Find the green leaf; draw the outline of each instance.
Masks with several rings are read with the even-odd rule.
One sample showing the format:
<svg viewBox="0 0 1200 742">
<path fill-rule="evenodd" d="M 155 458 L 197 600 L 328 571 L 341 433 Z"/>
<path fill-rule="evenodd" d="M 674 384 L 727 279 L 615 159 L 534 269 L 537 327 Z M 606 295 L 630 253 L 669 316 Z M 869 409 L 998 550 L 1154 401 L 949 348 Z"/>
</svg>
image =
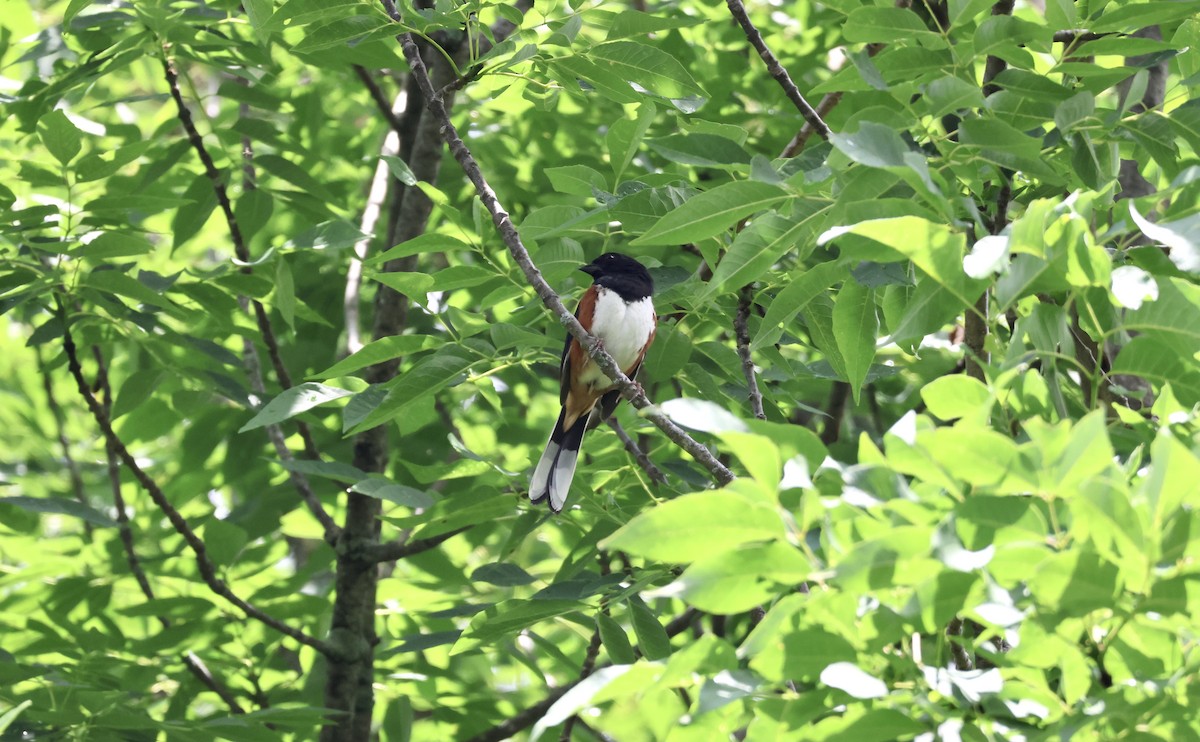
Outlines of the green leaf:
<svg viewBox="0 0 1200 742">
<path fill-rule="evenodd" d="M 508 563 L 494 563 L 483 565 L 472 572 L 470 579 L 474 582 L 483 582 L 502 587 L 513 587 L 531 584 L 535 581 L 534 577 L 516 564 Z"/>
<path fill-rule="evenodd" d="M 25 710 L 31 706 L 33 702 L 30 700 L 26 700 L 17 703 L 0 715 L 0 733 L 5 732 L 20 715 Z"/>
<path fill-rule="evenodd" d="M 751 344 L 752 350 L 757 350 L 764 346 L 777 342 L 782 331 L 781 326 L 786 328 L 801 311 L 816 297 L 824 292 L 847 274 L 849 270 L 841 263 L 832 261 L 819 264 L 793 278 L 791 282 L 781 290 L 769 304 L 759 329 Z"/>
<path fill-rule="evenodd" d="M 874 290 L 864 287 L 853 281 L 845 281 L 837 296 L 833 311 L 833 330 L 855 401 L 858 401 L 862 385 L 875 355 L 875 345 L 878 328 Z"/>
<path fill-rule="evenodd" d="M 99 261 L 114 258 L 139 256 L 154 251 L 154 245 L 142 235 L 131 233 L 105 232 L 75 251 L 82 259 Z"/>
<path fill-rule="evenodd" d="M 739 143 L 722 136 L 703 133 L 677 134 L 646 141 L 648 146 L 670 161 L 686 165 L 701 167 L 718 167 L 749 164 L 752 156 Z"/>
<path fill-rule="evenodd" d="M 262 407 L 252 419 L 240 428 L 239 433 L 265 426 L 279 423 L 303 412 L 330 401 L 352 395 L 354 392 L 311 382 L 306 382 L 284 391 Z"/>
<path fill-rule="evenodd" d="M 203 538 L 209 555 L 217 565 L 230 565 L 234 563 L 249 540 L 247 532 L 237 525 L 224 520 L 211 520 L 204 527 Z"/>
<path fill-rule="evenodd" d="M 749 610 L 768 601 L 778 590 L 778 585 L 797 585 L 810 575 L 811 567 L 796 547 L 775 541 L 769 543 L 743 547 L 731 552 L 719 552 L 695 562 L 687 568 L 673 587 L 683 599 L 700 610 L 720 614 L 735 614 Z"/>
<path fill-rule="evenodd" d="M 977 414 L 986 404 L 990 410 L 993 399 L 987 387 L 979 380 L 963 374 L 948 376 L 942 376 L 925 385 L 921 390 L 921 397 L 931 414 L 947 422 Z"/>
<path fill-rule="evenodd" d="M 80 152 L 82 143 L 82 134 L 68 118 L 63 111 L 55 109 L 46 114 L 39 119 L 37 126 L 38 134 L 44 146 L 61 165 L 65 166 Z"/>
<path fill-rule="evenodd" d="M 452 649 L 450 655 L 455 655 L 496 643 L 544 620 L 583 608 L 579 602 L 571 600 L 533 599 L 529 600 L 509 600 L 495 605 L 476 615 Z"/>
<path fill-rule="evenodd" d="M 423 273 L 407 271 L 403 272 L 390 272 L 373 275 L 372 279 L 406 296 L 419 298 L 423 304 L 425 294 L 434 288 L 435 281 L 433 276 Z"/>
<path fill-rule="evenodd" d="M 962 264 L 966 238 L 947 227 L 920 217 L 903 216 L 894 218 L 865 221 L 846 227 L 837 227 L 826 231 L 818 240 L 821 245 L 845 234 L 859 235 L 887 247 L 908 258 L 921 270 L 949 290 L 966 306 L 973 304 L 987 282 L 968 278 Z"/>
<path fill-rule="evenodd" d="M 869 121 L 863 121 L 856 132 L 848 134 L 832 133 L 829 139 L 836 149 L 853 161 L 869 167 L 886 169 L 903 177 L 912 186 L 932 195 L 940 197 L 940 191 L 931 178 L 926 158 L 921 154 L 910 149 L 897 132 L 887 126 Z"/>
<path fill-rule="evenodd" d="M 415 186 L 417 182 L 417 178 L 404 160 L 399 157 L 390 155 L 381 155 L 380 159 L 384 161 L 392 175 L 403 184 L 407 186 Z"/>
<path fill-rule="evenodd" d="M 296 302 L 294 281 L 290 267 L 287 260 L 281 257 L 277 260 L 274 294 L 274 302 L 275 306 L 283 317 L 290 329 L 295 330 L 295 322 Z"/>
<path fill-rule="evenodd" d="M 446 252 L 467 249 L 467 244 L 455 238 L 437 232 L 429 232 L 404 242 L 366 260 L 365 265 L 376 266 L 394 260 L 420 254 Z"/>
<path fill-rule="evenodd" d="M 264 44 L 270 39 L 271 33 L 268 25 L 274 12 L 274 0 L 247 0 L 243 6 L 260 44 Z"/>
<path fill-rule="evenodd" d="M 1186 3 L 1162 1 L 1162 2 L 1131 3 L 1115 5 L 1113 10 L 1106 12 L 1091 25 L 1091 31 L 1101 33 L 1118 31 L 1125 32 L 1132 28 L 1142 28 L 1195 16 L 1195 8 Z"/>
<path fill-rule="evenodd" d="M 643 141 L 645 134 L 657 113 L 656 107 L 648 100 L 639 105 L 636 118 L 632 120 L 622 117 L 610 126 L 605 138 L 610 163 L 615 176 L 615 182 L 619 182 L 622 175 Z"/>
<path fill-rule="evenodd" d="M 556 191 L 562 193 L 592 198 L 594 191 L 606 189 L 607 185 L 602 174 L 590 167 L 583 165 L 572 165 L 563 167 L 549 168 L 544 171 Z"/>
<path fill-rule="evenodd" d="M 1153 337 L 1172 349 L 1182 357 L 1190 356 L 1200 350 L 1200 288 L 1180 279 L 1160 277 L 1157 280 L 1159 295 L 1157 300 L 1144 302 L 1139 309 L 1128 312 L 1125 316 L 1124 329 L 1137 331 Z"/>
<path fill-rule="evenodd" d="M 690 243 L 716 235 L 731 227 L 743 218 L 771 207 L 785 199 L 788 193 L 776 186 L 754 181 L 737 181 L 722 185 L 693 197 L 663 217 L 644 234 L 632 242 L 633 245 L 668 245 Z"/>
<path fill-rule="evenodd" d="M 790 219 L 773 212 L 757 218 L 736 237 L 716 268 L 705 291 L 698 300 L 702 302 L 723 290 L 731 290 L 760 279 L 765 272 L 798 244 L 812 244 L 810 238 L 816 226 L 815 221 L 826 213 L 826 208 L 814 208 Z"/>
<path fill-rule="evenodd" d="M 654 94 L 670 99 L 680 99 L 692 96 L 706 96 L 705 92 L 676 58 L 654 47 L 634 41 L 614 41 L 594 46 L 587 55 L 599 65 L 644 88 Z"/>
<path fill-rule="evenodd" d="M 360 350 L 326 369 L 311 376 L 312 379 L 325 379 L 349 375 L 366 367 L 425 350 L 439 347 L 443 341 L 429 335 L 404 335 L 385 337 L 364 345 Z"/>
<path fill-rule="evenodd" d="M 235 204 L 235 217 L 244 239 L 248 241 L 264 227 L 270 218 L 274 208 L 274 202 L 269 193 L 259 189 L 255 189 L 244 192 Z"/>
<path fill-rule="evenodd" d="M 417 509 L 431 507 L 434 501 L 430 495 L 420 490 L 379 477 L 371 477 L 357 482 L 350 487 L 350 491 L 410 508 Z"/>
<path fill-rule="evenodd" d="M 466 355 L 464 349 L 453 347 L 445 347 L 420 361 L 400 377 L 380 403 L 360 418 L 350 416 L 348 407 L 343 422 L 344 433 L 352 435 L 392 419 L 418 401 L 457 381 L 471 366 L 476 360 Z"/>
<path fill-rule="evenodd" d="M 672 562 L 688 562 L 719 551 L 729 551 L 745 543 L 784 537 L 783 523 L 775 509 L 760 502 L 753 502 L 733 493 L 716 491 L 696 493 L 670 501 L 642 513 L 601 543 L 603 548 L 621 550 L 651 559 Z"/>
<path fill-rule="evenodd" d="M 673 29 L 690 27 L 703 23 L 703 19 L 690 17 L 683 15 L 665 15 L 665 11 L 659 10 L 652 14 L 647 12 L 635 10 L 622 10 L 613 20 L 607 35 L 607 41 L 637 35 L 656 33 Z"/>
<path fill-rule="evenodd" d="M 942 42 L 941 36 L 930 31 L 918 16 L 909 8 L 883 7 L 868 7 L 857 7 L 850 12 L 842 28 L 843 36 L 850 42 L 886 43 L 919 39 L 928 42 Z"/>
<path fill-rule="evenodd" d="M 669 637 L 658 619 L 642 599 L 636 595 L 632 595 L 628 600 L 633 626 L 639 647 L 647 660 L 654 661 L 664 659 L 671 655 L 672 650 Z"/>
<path fill-rule="evenodd" d="M 612 661 L 617 664 L 632 664 L 637 658 L 624 629 L 611 617 L 602 613 L 597 613 L 595 617 L 602 643 Z"/>
<path fill-rule="evenodd" d="M 608 69 L 579 56 L 569 56 L 557 60 L 549 66 L 559 80 L 569 81 L 570 87 L 574 89 L 576 80 L 586 84 L 585 89 L 589 87 L 604 98 L 619 104 L 636 103 L 644 98 L 621 76 Z"/>
<path fill-rule="evenodd" d="M 37 513 L 66 515 L 79 518 L 97 527 L 117 527 L 117 522 L 89 506 L 74 500 L 63 498 L 14 496 L 0 498 L 0 504 L 7 504 L 31 512 Z"/>
</svg>

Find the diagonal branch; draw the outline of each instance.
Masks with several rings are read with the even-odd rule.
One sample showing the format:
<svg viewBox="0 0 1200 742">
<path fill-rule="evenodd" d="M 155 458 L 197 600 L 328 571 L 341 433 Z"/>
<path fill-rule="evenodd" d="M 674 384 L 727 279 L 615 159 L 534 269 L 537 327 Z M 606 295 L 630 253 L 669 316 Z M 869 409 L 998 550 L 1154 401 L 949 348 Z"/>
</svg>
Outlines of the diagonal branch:
<svg viewBox="0 0 1200 742">
<path fill-rule="evenodd" d="M 114 431 L 108 415 L 93 394 L 83 375 L 75 343 L 71 332 L 65 307 L 59 301 L 58 310 L 62 322 L 64 350 L 67 356 L 68 367 L 89 410 L 99 426 L 107 444 L 112 447 L 117 456 L 133 474 L 174 528 L 183 538 L 195 555 L 201 577 L 211 590 L 237 607 L 246 615 L 293 639 L 326 655 L 334 653 L 330 646 L 298 629 L 276 619 L 237 596 L 217 575 L 215 566 L 209 558 L 205 544 L 171 503 L 156 482 L 145 472 Z"/>
<path fill-rule="evenodd" d="M 816 130 L 811 123 L 806 122 L 784 149 L 781 155 L 782 158 L 794 157 L 803 150 L 808 140 Z M 822 119 L 837 106 L 843 95 L 843 91 L 834 91 L 826 94 L 818 104 L 816 110 Z M 867 46 L 867 52 L 870 57 L 874 57 L 884 49 L 886 45 L 879 43 L 872 43 Z M 894 6 L 898 8 L 911 8 L 911 0 L 895 0 Z"/>
<path fill-rule="evenodd" d="M 107 470 L 118 525 L 119 537 L 130 569 L 144 597 L 149 601 L 155 600 L 155 594 L 135 549 L 133 533 L 121 487 L 120 466 L 116 450 L 110 441 L 106 441 Z M 230 690 L 214 677 L 202 660 L 193 652 L 189 651 L 180 656 L 187 670 L 222 700 L 234 714 L 245 714 L 244 710 Z M 103 355 L 97 346 L 92 346 L 93 356 L 98 368 L 96 386 L 103 394 L 102 407 L 106 416 L 110 414 L 113 400 L 113 396 Z M 159 622 L 165 630 L 171 627 L 171 621 L 165 616 L 159 616 Z"/>
<path fill-rule="evenodd" d="M 251 262 L 247 245 L 238 223 L 223 179 L 204 143 L 180 90 L 177 71 L 172 60 L 164 55 L 162 62 L 166 79 L 177 110 L 177 114 L 189 141 L 203 165 L 207 176 L 211 181 L 219 204 L 226 220 L 237 258 L 244 264 Z M 280 384 L 286 390 L 294 385 L 279 352 L 278 343 L 265 307 L 258 300 L 250 300 L 259 330 Z M 293 473 L 290 477 L 309 509 L 322 526 L 327 543 L 336 541 L 338 529 L 334 521 L 323 508 L 304 475 Z M 252 359 L 248 356 L 253 349 L 247 340 L 245 359 L 253 387 L 257 376 L 256 393 L 261 394 L 265 391 L 257 358 Z M 298 427 L 308 458 L 320 459 L 314 440 L 306 423 L 298 421 Z M 277 428 L 267 432 L 278 454 L 285 462 L 294 458 L 284 442 L 283 433 Z M 252 177 L 251 153 L 248 143 L 244 143 L 245 166 Z M 243 274 L 252 272 L 248 265 L 241 267 Z"/>
<path fill-rule="evenodd" d="M 441 97 L 434 88 L 415 42 L 409 33 L 398 37 L 414 78 L 426 99 L 426 105 L 440 125 L 441 133 L 455 159 L 474 186 L 479 199 L 489 213 L 512 257 L 522 270 L 544 305 L 554 313 L 570 334 L 580 342 L 607 377 L 615 381 L 623 396 L 666 434 L 670 439 L 700 462 L 720 485 L 729 484 L 736 476 L 705 447 L 686 433 L 650 402 L 642 389 L 628 378 L 595 337 L 591 336 L 565 306 L 534 264 L 515 227 L 450 119 Z M 380 0 L 390 17 L 397 22 L 401 20 L 393 0 Z"/>
<path fill-rule="evenodd" d="M 633 456 L 638 464 L 656 484 L 667 484 L 667 478 L 663 473 L 650 459 L 646 452 L 642 450 L 629 434 L 620 424 L 614 415 L 607 420 L 609 425 L 617 435 L 628 453 Z"/>
<path fill-rule="evenodd" d="M 771 51 L 760 33 L 751 21 L 741 0 L 727 0 L 727 6 L 731 14 L 742 28 L 748 40 L 766 64 L 768 73 L 779 83 L 790 101 L 794 104 L 804 118 L 824 139 L 828 139 L 831 131 L 819 113 L 809 104 L 790 77 L 787 71 Z"/>
</svg>

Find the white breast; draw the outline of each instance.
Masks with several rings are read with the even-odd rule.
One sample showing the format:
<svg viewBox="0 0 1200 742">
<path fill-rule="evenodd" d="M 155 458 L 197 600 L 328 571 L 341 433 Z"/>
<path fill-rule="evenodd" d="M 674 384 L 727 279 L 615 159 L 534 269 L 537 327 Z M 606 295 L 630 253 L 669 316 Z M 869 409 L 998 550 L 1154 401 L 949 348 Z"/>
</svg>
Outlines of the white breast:
<svg viewBox="0 0 1200 742">
<path fill-rule="evenodd" d="M 651 299 L 647 298 L 632 302 L 626 302 L 616 292 L 597 286 L 597 300 L 592 321 L 591 332 L 603 342 L 606 350 L 623 370 L 628 369 L 635 361 L 649 339 L 654 328 L 655 315 Z M 594 385 L 612 383 L 592 364 L 584 375 L 585 381 Z"/>
</svg>

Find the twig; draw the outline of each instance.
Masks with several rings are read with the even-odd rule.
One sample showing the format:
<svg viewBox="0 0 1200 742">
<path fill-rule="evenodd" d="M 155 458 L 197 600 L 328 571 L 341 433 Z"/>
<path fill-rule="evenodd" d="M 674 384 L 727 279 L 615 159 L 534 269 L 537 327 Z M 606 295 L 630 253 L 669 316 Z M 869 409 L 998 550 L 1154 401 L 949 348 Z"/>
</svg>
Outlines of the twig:
<svg viewBox="0 0 1200 742">
<path fill-rule="evenodd" d="M 326 655 L 334 654 L 332 648 L 323 642 L 270 616 L 238 596 L 217 576 L 215 567 L 208 556 L 205 544 L 197 535 L 154 480 L 144 471 L 116 434 L 106 413 L 91 391 L 83 375 L 65 307 L 59 301 L 58 310 L 63 327 L 63 343 L 70 372 L 74 378 L 79 391 L 108 444 L 112 446 L 117 456 L 133 474 L 174 528 L 184 539 L 195 555 L 201 577 L 213 592 L 223 597 L 248 616 L 293 639 Z"/>
<path fill-rule="evenodd" d="M 784 149 L 781 155 L 782 159 L 793 157 L 803 150 L 808 140 L 816 130 L 807 121 Z M 837 106 L 843 95 L 842 91 L 834 91 L 826 94 L 818 104 L 816 108 L 817 113 L 823 120 L 833 108 Z M 874 43 L 867 46 L 868 56 L 873 57 L 885 48 L 884 44 Z M 911 7 L 911 0 L 896 0 L 895 7 L 902 8 Z"/>
<path fill-rule="evenodd" d="M 628 378 L 598 341 L 586 331 L 544 279 L 532 260 L 511 220 L 451 121 L 442 100 L 435 91 L 415 42 L 408 33 L 398 37 L 414 78 L 425 96 L 427 107 L 439 123 L 442 136 L 456 160 L 474 186 L 481 202 L 488 211 L 512 257 L 519 266 L 545 306 L 553 312 L 571 335 L 578 340 L 608 378 L 613 379 L 626 399 L 664 432 L 666 436 L 690 454 L 707 469 L 721 486 L 732 481 L 736 476 L 706 448 L 676 425 L 663 413 L 652 405 L 642 389 Z M 380 0 L 391 18 L 399 23 L 400 17 L 392 0 Z"/>
<path fill-rule="evenodd" d="M 363 547 L 362 558 L 371 562 L 382 562 L 399 560 L 433 549 L 451 538 L 467 531 L 470 526 L 457 529 L 430 538 L 405 541 L 398 540 L 383 544 L 374 544 Z"/>
<path fill-rule="evenodd" d="M 742 28 L 748 40 L 766 64 L 768 73 L 776 80 L 807 122 L 820 134 L 823 139 L 828 139 L 831 131 L 820 115 L 805 99 L 787 72 L 766 44 L 761 34 L 749 18 L 741 0 L 727 0 L 727 8 Z"/>
<path fill-rule="evenodd" d="M 395 104 L 389 102 L 381 87 L 366 69 L 356 63 L 354 71 L 367 89 L 379 112 L 388 123 L 391 129 L 398 133 L 402 130 L 403 124 L 399 115 L 395 110 Z"/>
<path fill-rule="evenodd" d="M 748 397 L 752 411 L 755 417 L 761 420 L 767 420 L 763 405 L 763 399 L 758 383 L 751 352 L 748 322 L 753 291 L 750 283 L 741 289 L 738 306 L 734 321 L 735 334 L 738 354 L 741 358 L 743 373 L 746 379 L 748 388 Z"/>
<path fill-rule="evenodd" d="M 62 450 L 63 461 L 67 470 L 72 492 L 76 500 L 83 505 L 88 504 L 79 467 L 71 452 L 71 444 L 66 434 L 65 423 L 65 418 L 54 393 L 52 378 L 45 365 L 39 349 L 36 355 L 37 366 L 42 379 L 43 387 L 47 400 L 48 406 L 55 424 L 57 439 Z M 83 524 L 85 534 L 89 542 L 93 536 L 93 529 L 91 524 L 85 520 Z"/>
<path fill-rule="evenodd" d="M 106 439 L 105 444 L 108 476 L 115 509 L 119 535 L 129 568 L 146 600 L 154 601 L 156 596 L 135 549 L 134 539 L 126 505 L 121 489 L 120 464 L 116 450 L 110 441 Z M 180 657 L 184 665 L 202 684 L 217 695 L 234 714 L 245 714 L 244 710 L 230 691 L 214 677 L 200 658 L 189 650 Z M 98 346 L 92 346 L 92 353 L 98 369 L 95 387 L 102 393 L 102 405 L 105 415 L 110 415 L 113 397 L 105 360 Z M 164 629 L 170 628 L 171 622 L 166 616 L 159 616 L 159 621 Z"/>
<path fill-rule="evenodd" d="M 672 638 L 686 631 L 701 614 L 699 610 L 689 607 L 683 611 L 680 615 L 668 622 L 664 629 L 668 637 Z"/>
<path fill-rule="evenodd" d="M 178 82 L 178 74 L 173 62 L 164 53 L 162 64 L 171 95 L 176 105 L 178 117 L 192 147 L 203 164 L 227 223 L 236 256 L 244 263 L 250 263 L 249 252 L 219 170 L 207 149 L 182 96 Z M 250 300 L 259 330 L 280 384 L 285 390 L 293 386 L 291 378 L 282 360 L 269 316 L 260 301 Z M 323 527 L 327 541 L 336 540 L 337 526 L 313 493 L 304 476 L 297 477 L 293 474 L 292 478 L 306 504 Z M 305 444 L 306 456 L 319 460 L 319 453 L 306 423 L 297 420 L 298 429 Z M 248 182 L 253 184 L 252 153 L 248 141 L 243 141 L 243 169 L 248 171 Z M 252 272 L 248 265 L 242 265 L 241 271 L 248 274 Z M 276 429 L 272 442 L 276 436 L 282 441 L 282 433 Z M 291 459 L 289 450 L 286 457 L 281 453 L 280 458 Z M 261 368 L 255 359 L 254 367 Z M 259 372 L 259 385 L 263 384 Z"/>
<path fill-rule="evenodd" d="M 1114 34 L 1112 33 L 1099 33 L 1090 31 L 1086 29 L 1067 29 L 1058 31 L 1053 34 L 1053 41 L 1056 43 L 1064 43 L 1068 44 L 1081 43 L 1098 40 Z"/>
<path fill-rule="evenodd" d="M 648 456 L 622 427 L 616 417 L 612 416 L 607 421 L 609 425 L 617 435 L 628 453 L 633 456 L 638 464 L 655 483 L 662 484 L 667 484 L 667 479 L 664 473 L 652 462 Z"/>
</svg>

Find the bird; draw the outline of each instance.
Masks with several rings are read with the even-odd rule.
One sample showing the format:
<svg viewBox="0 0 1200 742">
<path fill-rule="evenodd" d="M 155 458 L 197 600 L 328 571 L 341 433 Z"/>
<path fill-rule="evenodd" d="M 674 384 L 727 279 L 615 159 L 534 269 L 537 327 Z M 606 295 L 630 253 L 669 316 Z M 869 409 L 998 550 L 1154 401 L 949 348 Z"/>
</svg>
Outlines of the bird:
<svg viewBox="0 0 1200 742">
<path fill-rule="evenodd" d="M 633 257 L 609 251 L 579 269 L 593 278 L 593 283 L 582 295 L 575 316 L 585 330 L 595 336 L 630 380 L 636 377 L 655 335 L 657 319 L 652 301 L 653 281 L 649 271 Z M 580 343 L 568 333 L 562 355 L 560 370 L 560 400 L 562 408 L 548 442 L 531 478 L 529 498 L 535 504 L 548 500 L 551 511 L 562 512 L 574 474 L 581 444 L 586 431 L 611 415 L 620 399 L 620 391 L 614 381 L 607 377 Z"/>
</svg>

